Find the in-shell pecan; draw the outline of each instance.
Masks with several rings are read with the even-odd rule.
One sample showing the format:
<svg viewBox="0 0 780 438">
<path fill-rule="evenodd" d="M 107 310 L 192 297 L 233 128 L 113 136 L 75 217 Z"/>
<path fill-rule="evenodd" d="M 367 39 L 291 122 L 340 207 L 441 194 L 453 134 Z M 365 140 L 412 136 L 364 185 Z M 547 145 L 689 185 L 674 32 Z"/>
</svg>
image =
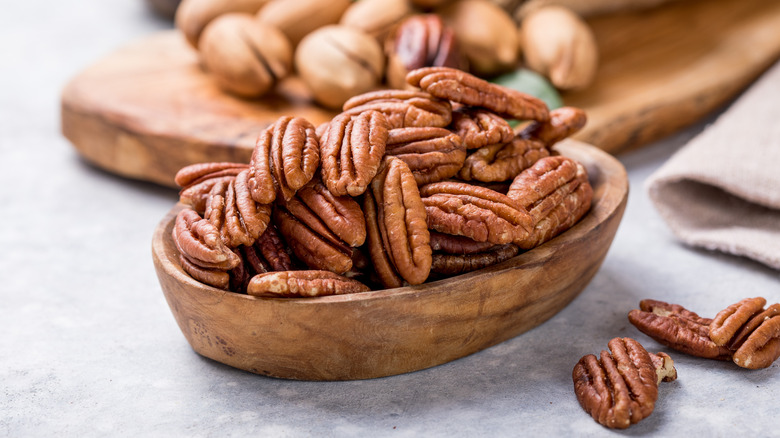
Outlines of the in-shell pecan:
<svg viewBox="0 0 780 438">
<path fill-rule="evenodd" d="M 406 163 L 412 172 L 418 185 L 440 181 L 454 176 L 462 166 L 466 156 L 465 149 L 459 136 L 443 128 L 427 127 L 413 127 L 411 128 L 400 128 L 390 130 L 386 148 L 386 155 L 397 157 Z"/>
<path fill-rule="evenodd" d="M 733 362 L 743 368 L 756 369 L 769 367 L 780 355 L 780 304 L 774 304 L 764 310 L 766 300 L 761 297 L 745 299 L 728 307 L 717 314 L 710 325 L 709 336 L 715 343 L 721 346 L 726 346 L 733 351 Z"/>
<path fill-rule="evenodd" d="M 477 150 L 465 159 L 463 166 L 457 176 L 465 181 L 475 180 L 483 182 L 496 182 L 510 180 L 517 176 L 520 172 L 529 167 L 539 160 L 550 155 L 549 150 L 539 141 L 524 139 L 517 137 L 512 139 L 507 143 L 487 146 Z"/>
<path fill-rule="evenodd" d="M 452 128 L 461 138 L 464 144 L 467 149 L 473 149 L 498 144 L 502 144 L 510 142 L 514 136 L 514 132 L 512 128 L 505 119 L 492 112 L 478 108 L 470 107 L 462 107 L 452 111 Z"/>
<path fill-rule="evenodd" d="M 542 100 L 524 93 L 491 83 L 463 71 L 445 67 L 426 67 L 409 72 L 406 78 L 408 83 L 438 98 L 447 99 L 460 104 L 485 108 L 499 115 L 519 120 L 530 120 L 545 121 L 549 120 L 549 112 L 547 106 Z"/>
<path fill-rule="evenodd" d="M 539 140 L 548 146 L 550 146 L 572 135 L 582 129 L 587 122 L 587 118 L 585 112 L 579 108 L 571 107 L 562 107 L 551 111 L 549 120 L 542 122 L 532 122 L 520 132 L 519 136 L 523 138 Z"/>
<path fill-rule="evenodd" d="M 270 220 L 272 206 L 265 204 L 259 204 L 252 198 L 249 187 L 249 170 L 244 170 L 230 182 L 220 181 L 216 182 L 209 193 L 204 217 L 212 223 L 219 230 L 224 243 L 232 248 L 242 245 L 251 245 L 265 230 Z"/>
<path fill-rule="evenodd" d="M 213 186 L 219 181 L 223 181 L 227 182 L 231 181 L 242 171 L 249 168 L 248 164 L 225 162 L 209 162 L 207 163 L 199 163 L 187 166 L 179 170 L 175 177 L 175 181 L 182 189 L 179 194 L 181 202 L 201 214 L 205 211 L 208 194 Z"/>
<path fill-rule="evenodd" d="M 654 360 L 641 344 L 630 338 L 614 338 L 608 342 L 609 351 L 603 350 L 598 358 L 594 355 L 585 355 L 575 366 L 572 373 L 575 393 L 580 404 L 596 421 L 606 427 L 623 429 L 642 420 L 652 413 L 658 396 L 658 385 L 660 381 L 673 380 L 677 377 L 668 354 Z"/>
<path fill-rule="evenodd" d="M 195 279 L 218 288 L 227 289 L 229 285 L 229 276 L 228 271 L 236 267 L 240 262 L 240 258 L 229 248 L 223 243 L 218 229 L 208 221 L 200 217 L 198 213 L 191 209 L 186 208 L 178 212 L 172 232 L 173 240 L 180 254 L 180 259 L 183 269 Z"/>
<path fill-rule="evenodd" d="M 368 110 L 375 110 L 384 114 L 391 129 L 407 127 L 445 127 L 450 124 L 452 115 L 452 108 L 449 101 L 436 98 L 427 93 L 413 90 L 378 90 L 353 97 L 346 101 L 342 108 L 344 112 L 351 115 L 356 115 Z"/>
<path fill-rule="evenodd" d="M 371 290 L 366 286 L 358 281 L 327 271 L 315 270 L 307 271 L 286 271 L 265 273 L 254 276 L 250 281 L 247 287 L 247 293 L 254 296 L 265 297 L 311 297 L 363 292 Z"/>
<path fill-rule="evenodd" d="M 518 204 L 507 196 L 489 189 L 464 183 L 447 181 L 429 184 L 419 188 L 428 217 L 428 226 L 433 230 L 448 234 L 464 236 L 479 242 L 490 242 L 494 244 L 505 244 L 526 239 L 529 235 L 533 225 L 531 217 L 527 212 L 519 208 Z"/>
<path fill-rule="evenodd" d="M 516 242 L 521 248 L 528 249 L 539 245 L 551 239 L 572 226 L 589 210 L 593 193 L 592 188 L 589 183 L 586 170 L 581 164 L 569 158 L 561 156 L 554 156 L 541 159 L 517 176 L 506 195 L 515 201 L 531 215 L 534 225 L 533 231 L 527 239 Z"/>
<path fill-rule="evenodd" d="M 385 152 L 389 126 L 386 117 L 380 112 L 369 110 L 355 116 L 348 114 L 342 114 L 333 119 L 324 129 L 320 138 L 321 158 L 321 169 L 322 179 L 332 194 L 338 196 L 348 195 L 357 196 L 365 192 L 369 184 L 376 174 Z"/>
<path fill-rule="evenodd" d="M 493 246 L 484 252 L 467 254 L 454 254 L 434 253 L 433 255 L 431 271 L 438 274 L 449 275 L 456 275 L 480 269 L 505 261 L 517 255 L 519 249 L 516 245 L 510 244 Z"/>
<path fill-rule="evenodd" d="M 311 180 L 319 165 L 319 143 L 313 125 L 303 118 L 286 116 L 280 118 L 273 124 L 264 130 L 259 137 L 251 158 L 250 165 L 251 170 L 250 187 L 253 198 L 260 204 L 269 204 L 277 198 L 277 193 L 285 200 L 290 199 L 297 191 Z"/>
<path fill-rule="evenodd" d="M 371 184 L 371 194 L 375 204 L 376 223 L 387 260 L 402 279 L 412 285 L 424 283 L 429 274 L 432 261 L 431 255 L 430 236 L 426 222 L 426 210 L 421 200 L 417 184 L 409 167 L 400 159 L 393 157 L 386 157 L 379 173 Z M 369 242 L 370 254 L 375 265 L 381 263 L 381 259 L 375 259 L 379 242 Z"/>
</svg>

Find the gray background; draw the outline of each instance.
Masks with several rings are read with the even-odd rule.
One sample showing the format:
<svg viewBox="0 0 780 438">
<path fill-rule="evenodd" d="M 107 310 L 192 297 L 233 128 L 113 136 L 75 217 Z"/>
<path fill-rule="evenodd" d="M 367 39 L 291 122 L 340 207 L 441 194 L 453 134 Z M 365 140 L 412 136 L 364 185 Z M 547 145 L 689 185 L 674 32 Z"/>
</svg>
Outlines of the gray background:
<svg viewBox="0 0 780 438">
<path fill-rule="evenodd" d="M 677 243 L 648 200 L 642 183 L 667 157 L 703 128 L 704 123 L 649 147 L 620 157 L 630 174 L 631 192 L 625 217 L 603 267 L 585 291 L 572 304 L 542 326 L 488 350 L 433 369 L 383 379 L 335 383 L 297 382 L 261 377 L 224 366 L 194 354 L 179 331 L 163 297 L 151 264 L 150 243 L 153 228 L 176 201 L 176 191 L 116 177 L 86 164 L 59 132 L 59 93 L 68 79 L 113 49 L 170 25 L 154 17 L 140 0 L 98 0 L 58 1 L 27 0 L 5 3 L 0 14 L 0 354 L 0 436 L 390 436 L 394 437 L 429 436 L 659 435 L 725 436 L 737 430 L 744 435 L 780 436 L 771 417 L 780 413 L 780 362 L 763 371 L 745 371 L 729 363 L 711 362 L 673 353 L 681 379 L 662 386 L 654 414 L 625 432 L 611 432 L 595 423 L 578 405 L 572 391 L 571 368 L 582 355 L 601 351 L 612 336 L 634 336 L 652 351 L 661 348 L 629 325 L 624 315 L 644 297 L 679 302 L 709 317 L 726 305 L 748 296 L 764 296 L 773 301 L 780 301 L 780 273 L 748 260 L 684 247 Z"/>
</svg>

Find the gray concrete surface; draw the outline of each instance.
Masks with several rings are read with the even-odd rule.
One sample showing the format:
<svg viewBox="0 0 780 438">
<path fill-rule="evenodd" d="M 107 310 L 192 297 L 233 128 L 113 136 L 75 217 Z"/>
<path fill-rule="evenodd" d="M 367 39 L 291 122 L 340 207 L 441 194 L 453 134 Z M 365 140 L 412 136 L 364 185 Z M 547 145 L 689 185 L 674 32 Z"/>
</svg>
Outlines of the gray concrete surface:
<svg viewBox="0 0 780 438">
<path fill-rule="evenodd" d="M 613 336 L 635 336 L 652 351 L 661 348 L 629 325 L 624 315 L 645 297 L 680 302 L 707 316 L 742 297 L 762 295 L 780 301 L 780 274 L 748 260 L 684 247 L 677 243 L 650 204 L 642 183 L 665 159 L 701 128 L 702 124 L 640 151 L 620 156 L 631 177 L 631 193 L 625 217 L 605 263 L 590 285 L 574 302 L 542 326 L 488 350 L 433 369 L 383 379 L 335 383 L 297 382 L 261 377 L 224 366 L 194 354 L 179 331 L 161 293 L 151 262 L 150 241 L 153 228 L 176 200 L 175 191 L 117 177 L 85 164 L 59 132 L 59 92 L 68 79 L 96 59 L 139 37 L 170 26 L 149 14 L 142 0 L 80 0 L 72 2 L 31 0 L 6 3 L 0 16 L 0 322 L 0 436 L 16 437 L 167 436 L 205 437 L 392 436 L 728 436 L 736 431 L 747 436 L 780 436 L 776 420 L 780 408 L 780 362 L 762 371 L 745 371 L 729 363 L 710 362 L 675 353 L 680 379 L 662 386 L 654 414 L 625 432 L 611 432 L 598 425 L 579 407 L 572 391 L 571 368 L 583 354 L 599 352 Z"/>
</svg>

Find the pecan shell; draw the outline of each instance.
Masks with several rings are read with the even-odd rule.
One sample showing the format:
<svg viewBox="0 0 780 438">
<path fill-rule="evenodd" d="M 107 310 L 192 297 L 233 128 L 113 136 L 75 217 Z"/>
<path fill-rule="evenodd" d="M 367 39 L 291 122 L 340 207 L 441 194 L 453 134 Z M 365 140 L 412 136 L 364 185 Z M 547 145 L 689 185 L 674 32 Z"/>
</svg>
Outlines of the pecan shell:
<svg viewBox="0 0 780 438">
<path fill-rule="evenodd" d="M 573 226 L 590 208 L 593 192 L 588 180 L 586 169 L 574 160 L 561 156 L 554 156 L 541 159 L 518 175 L 510 186 L 507 196 L 515 201 L 531 215 L 534 224 L 533 231 L 526 239 L 516 242 L 522 249 L 530 249 L 547 241 Z"/>
<path fill-rule="evenodd" d="M 426 222 L 426 209 L 422 202 L 416 181 L 409 167 L 400 159 L 393 157 L 385 157 L 382 168 L 371 185 L 372 196 L 376 204 L 376 222 L 388 259 L 400 277 L 410 284 L 414 285 L 423 283 L 429 275 L 432 261 L 430 242 L 430 236 Z M 374 256 L 375 250 L 369 250 L 375 263 Z"/>
<path fill-rule="evenodd" d="M 328 271 L 312 270 L 308 271 L 286 271 L 258 274 L 251 279 L 247 287 L 247 294 L 262 297 L 311 297 L 365 292 L 371 289 L 359 282 Z"/>
<path fill-rule="evenodd" d="M 240 245 L 252 245 L 257 238 L 264 232 L 269 222 L 272 209 L 270 205 L 258 203 L 252 198 L 249 187 L 249 170 L 244 170 L 230 182 L 220 181 L 216 182 L 209 193 L 204 216 L 208 220 L 219 230 L 224 243 L 229 247 L 234 248 Z"/>
<path fill-rule="evenodd" d="M 452 128 L 461 138 L 464 144 L 467 149 L 475 149 L 497 144 L 502 144 L 510 142 L 514 136 L 514 132 L 512 128 L 506 120 L 492 112 L 477 108 L 471 107 L 462 107 L 452 111 Z"/>
<path fill-rule="evenodd" d="M 264 130 L 259 137 L 250 161 L 251 176 L 249 184 L 253 198 L 260 204 L 271 204 L 278 196 L 286 200 L 290 199 L 297 191 L 311 180 L 319 165 L 319 142 L 313 125 L 303 118 L 286 116 L 280 118 L 273 124 Z"/>
<path fill-rule="evenodd" d="M 230 182 L 242 171 L 250 167 L 246 164 L 225 162 L 210 162 L 208 163 L 200 163 L 187 166 L 179 170 L 175 177 L 175 182 L 182 188 L 179 194 L 180 202 L 192 208 L 201 215 L 205 211 L 208 195 L 214 185 L 219 181 Z"/>
<path fill-rule="evenodd" d="M 337 196 L 357 196 L 365 192 L 369 184 L 376 174 L 385 152 L 389 126 L 386 117 L 377 111 L 369 110 L 354 116 L 347 114 L 342 114 L 333 119 L 326 127 L 320 139 L 321 170 L 322 178 L 331 193 Z"/>
<path fill-rule="evenodd" d="M 375 110 L 385 115 L 390 129 L 409 127 L 445 127 L 450 124 L 452 116 L 452 108 L 450 102 L 444 99 L 438 99 L 427 93 L 413 90 L 379 90 L 355 96 L 346 101 L 342 110 L 349 115 L 356 115 L 369 110 Z"/>
<path fill-rule="evenodd" d="M 524 93 L 491 83 L 463 71 L 445 67 L 426 67 L 409 72 L 406 78 L 407 82 L 438 98 L 445 99 L 465 105 L 485 108 L 501 116 L 521 120 L 530 120 L 545 121 L 549 120 L 549 112 L 547 106 L 542 100 Z"/>
<path fill-rule="evenodd" d="M 506 143 L 487 146 L 477 150 L 466 158 L 463 165 L 458 174 L 459 178 L 467 181 L 474 180 L 485 182 L 498 182 L 513 179 L 521 172 L 541 159 L 551 154 L 544 144 L 538 141 L 524 139 L 517 137 Z"/>
<path fill-rule="evenodd" d="M 519 249 L 516 245 L 510 244 L 494 246 L 485 252 L 468 254 L 433 254 L 431 271 L 443 275 L 456 275 L 480 269 L 502 262 L 511 258 L 518 254 Z"/>
<path fill-rule="evenodd" d="M 550 146 L 574 134 L 583 128 L 587 121 L 586 113 L 581 109 L 573 107 L 562 107 L 554 110 L 550 111 L 550 120 L 542 122 L 533 122 L 520 132 L 519 136 L 523 138 L 539 140 L 546 145 Z"/>
<path fill-rule="evenodd" d="M 479 242 L 490 242 L 494 244 L 505 244 L 523 240 L 527 238 L 533 226 L 531 216 L 523 210 L 509 197 L 489 189 L 464 183 L 448 181 L 428 184 L 420 188 L 428 218 L 428 226 L 433 230 L 447 234 L 464 236 Z"/>
<path fill-rule="evenodd" d="M 580 404 L 596 421 L 606 427 L 623 429 L 642 420 L 652 413 L 658 396 L 658 387 L 659 375 L 656 371 L 656 366 L 651 356 L 640 343 L 630 338 L 614 338 L 608 342 L 609 351 L 602 351 L 598 358 L 594 355 L 587 355 L 580 359 L 572 373 L 575 393 Z M 663 367 L 666 361 L 662 358 L 659 365 Z M 669 379 L 673 378 L 670 372 L 667 372 Z"/>
<path fill-rule="evenodd" d="M 411 171 L 418 185 L 440 181 L 454 176 L 462 166 L 466 156 L 465 149 L 459 136 L 443 128 L 425 127 L 414 127 L 412 128 L 399 128 L 390 130 L 386 148 L 386 155 L 397 157 L 406 163 Z"/>
</svg>

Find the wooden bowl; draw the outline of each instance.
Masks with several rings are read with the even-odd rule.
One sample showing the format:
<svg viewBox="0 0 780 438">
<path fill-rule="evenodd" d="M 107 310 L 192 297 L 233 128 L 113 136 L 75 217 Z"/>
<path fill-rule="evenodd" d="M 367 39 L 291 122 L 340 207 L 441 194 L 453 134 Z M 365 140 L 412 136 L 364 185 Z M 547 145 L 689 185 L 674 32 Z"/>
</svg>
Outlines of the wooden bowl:
<svg viewBox="0 0 780 438">
<path fill-rule="evenodd" d="M 594 192 L 592 209 L 577 225 L 551 241 L 502 263 L 474 272 L 421 285 L 356 294 L 310 298 L 259 298 L 220 290 L 197 282 L 182 270 L 171 234 L 174 219 L 182 205 L 175 206 L 159 224 L 154 234 L 152 248 L 155 267 L 164 295 L 183 334 L 197 353 L 228 365 L 255 373 L 274 377 L 309 380 L 343 380 L 372 378 L 400 374 L 439 365 L 476 352 L 516 336 L 544 322 L 563 308 L 585 288 L 600 266 L 614 237 L 626 205 L 628 185 L 625 169 L 614 157 L 594 147 L 573 141 L 565 141 L 556 146 L 561 153 L 576 159 L 586 166 Z"/>
</svg>

